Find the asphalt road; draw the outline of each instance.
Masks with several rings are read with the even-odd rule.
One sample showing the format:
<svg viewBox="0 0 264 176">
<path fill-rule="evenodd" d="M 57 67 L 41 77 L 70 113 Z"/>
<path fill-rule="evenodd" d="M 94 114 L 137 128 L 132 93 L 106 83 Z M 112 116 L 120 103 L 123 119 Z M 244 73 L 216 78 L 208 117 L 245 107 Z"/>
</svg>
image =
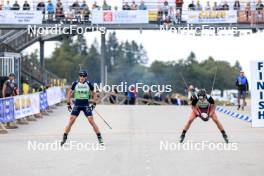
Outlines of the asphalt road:
<svg viewBox="0 0 264 176">
<path fill-rule="evenodd" d="M 105 143 L 105 147 L 98 147 L 96 137 L 86 119 L 82 114 L 74 126 L 69 136 L 68 144 L 62 149 L 56 147 L 56 142 L 61 139 L 64 127 L 67 122 L 69 114 L 65 107 L 59 107 L 50 115 L 28 125 L 20 125 L 19 129 L 11 130 L 8 134 L 0 135 L 0 175 L 5 176 L 15 176 L 19 175 L 24 176 L 88 176 L 173 176 L 177 175 L 184 176 L 203 176 L 207 175 L 222 176 L 249 176 L 247 175 L 262 176 L 264 173 L 263 167 L 264 159 L 264 129 L 258 128 L 253 129 L 249 123 L 236 119 L 218 113 L 219 117 L 225 128 L 230 139 L 231 143 L 226 150 L 217 149 L 213 146 L 219 145 L 224 146 L 224 142 L 221 135 L 212 121 L 206 122 L 197 119 L 187 134 L 185 144 L 179 145 L 178 142 L 181 131 L 190 111 L 190 107 L 162 106 L 116 106 L 98 105 L 95 109 L 112 125 L 113 129 L 111 130 L 95 115 L 96 121 L 101 130 Z M 214 147 L 211 148 L 204 146 L 204 150 L 192 149 L 186 147 L 187 145 L 192 146 L 204 143 Z M 89 146 L 85 148 L 77 147 L 77 142 L 79 146 Z M 36 151 L 32 148 L 34 144 Z"/>
</svg>

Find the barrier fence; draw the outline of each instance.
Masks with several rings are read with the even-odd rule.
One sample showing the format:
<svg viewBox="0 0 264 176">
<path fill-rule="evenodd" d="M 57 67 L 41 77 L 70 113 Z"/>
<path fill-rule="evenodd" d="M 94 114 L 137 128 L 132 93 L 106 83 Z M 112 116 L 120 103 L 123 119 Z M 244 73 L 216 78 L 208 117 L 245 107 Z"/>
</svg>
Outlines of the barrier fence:
<svg viewBox="0 0 264 176">
<path fill-rule="evenodd" d="M 16 96 L 8 98 L 4 98 L 0 99 L 0 122 L 4 123 L 9 122 L 29 116 L 34 115 L 46 110 L 49 107 L 61 102 L 65 100 L 66 94 L 66 90 L 60 87 L 54 87 L 50 88 L 45 91 L 32 94 Z"/>
</svg>

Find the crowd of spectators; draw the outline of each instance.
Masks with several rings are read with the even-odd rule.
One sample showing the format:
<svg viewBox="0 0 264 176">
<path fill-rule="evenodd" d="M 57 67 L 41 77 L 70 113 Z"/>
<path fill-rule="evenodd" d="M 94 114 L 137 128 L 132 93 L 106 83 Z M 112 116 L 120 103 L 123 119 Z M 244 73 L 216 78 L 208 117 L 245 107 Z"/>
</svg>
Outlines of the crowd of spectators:
<svg viewBox="0 0 264 176">
<path fill-rule="evenodd" d="M 252 11 L 255 11 L 259 14 L 263 14 L 264 6 L 261 0 L 256 0 L 255 3 L 246 2 L 241 3 L 239 0 L 225 1 L 218 3 L 220 1 L 209 1 L 201 3 L 200 0 L 193 1 L 188 4 L 184 4 L 184 0 L 180 0 L 170 1 L 165 0 L 160 2 L 156 4 L 157 18 L 158 23 L 172 24 L 176 24 L 182 22 L 182 15 L 183 11 L 199 11 L 204 10 L 208 11 L 212 10 L 216 11 L 223 10 L 232 10 L 243 11 L 247 19 L 248 19 Z M 81 2 L 76 0 L 71 4 L 67 4 L 61 0 L 57 0 L 55 5 L 54 2 L 56 1 L 46 0 L 39 0 L 37 4 L 29 4 L 27 0 L 20 4 L 16 1 L 12 4 L 7 0 L 0 8 L 2 10 L 34 10 L 43 11 L 44 19 L 60 21 L 63 20 L 76 20 L 77 22 L 84 21 L 88 21 L 91 14 L 91 10 L 118 10 L 117 6 L 112 7 L 112 6 L 108 4 L 107 0 L 105 0 L 100 5 L 95 1 L 91 4 L 90 8 L 85 0 Z M 152 10 L 154 9 L 149 9 L 150 3 L 145 4 L 144 0 L 139 1 L 131 0 L 124 0 L 122 6 L 120 3 L 122 10 Z"/>
</svg>

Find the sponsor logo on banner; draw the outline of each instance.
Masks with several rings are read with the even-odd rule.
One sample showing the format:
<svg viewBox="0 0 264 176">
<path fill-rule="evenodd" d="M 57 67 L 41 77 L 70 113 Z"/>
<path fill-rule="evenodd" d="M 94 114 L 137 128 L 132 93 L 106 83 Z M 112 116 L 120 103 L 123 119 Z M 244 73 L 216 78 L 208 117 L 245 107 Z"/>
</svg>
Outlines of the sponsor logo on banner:
<svg viewBox="0 0 264 176">
<path fill-rule="evenodd" d="M 187 23 L 192 24 L 210 23 L 237 23 L 237 11 L 233 11 L 231 10 L 229 11 L 188 11 L 187 14 Z"/>
<path fill-rule="evenodd" d="M 6 98 L 4 99 L 0 99 L 0 122 L 5 122 L 3 123 L 13 121 L 15 120 L 14 115 L 14 102 L 13 98 Z"/>
<path fill-rule="evenodd" d="M 93 10 L 92 13 L 92 24 L 124 24 L 147 23 L 149 22 L 148 17 L 148 11 L 146 10 L 142 10 L 124 11 L 103 11 Z"/>
<path fill-rule="evenodd" d="M 47 101 L 49 106 L 55 105 L 56 104 L 62 101 L 65 97 L 64 93 L 60 87 L 54 87 L 50 88 L 46 90 L 47 96 Z"/>
<path fill-rule="evenodd" d="M 48 107 L 47 97 L 47 93 L 45 92 L 41 92 L 39 93 L 40 99 L 40 110 L 43 111 L 47 109 Z"/>
<path fill-rule="evenodd" d="M 41 24 L 42 22 L 43 16 L 41 11 L 15 11 L 9 10 L 11 11 L 5 10 L 7 11 L 0 11 L 0 24 Z"/>
<path fill-rule="evenodd" d="M 17 119 L 32 115 L 36 114 L 40 112 L 40 108 L 39 105 L 40 103 L 39 94 L 37 93 L 34 94 L 26 95 L 15 96 L 14 98 L 15 112 L 15 118 Z"/>
<path fill-rule="evenodd" d="M 251 64 L 251 99 L 252 127 L 264 127 L 264 61 L 252 61 Z"/>
</svg>

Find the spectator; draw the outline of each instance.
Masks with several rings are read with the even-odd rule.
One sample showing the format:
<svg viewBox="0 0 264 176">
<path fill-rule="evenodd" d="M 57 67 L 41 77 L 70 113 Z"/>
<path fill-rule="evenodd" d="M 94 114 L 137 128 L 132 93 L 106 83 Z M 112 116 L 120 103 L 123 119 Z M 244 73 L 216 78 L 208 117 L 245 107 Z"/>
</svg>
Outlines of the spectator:
<svg viewBox="0 0 264 176">
<path fill-rule="evenodd" d="M 251 6 L 250 2 L 248 2 L 245 7 L 245 12 L 247 21 L 249 21 L 249 17 L 251 14 Z"/>
<path fill-rule="evenodd" d="M 130 5 L 129 7 L 128 2 L 124 2 L 126 3 L 124 4 L 122 9 L 125 10 L 131 10 Z"/>
<path fill-rule="evenodd" d="M 227 2 L 228 1 L 225 1 L 222 7 L 222 10 L 229 10 L 229 6 Z"/>
<path fill-rule="evenodd" d="M 54 10 L 54 6 L 52 2 L 50 1 L 52 0 L 48 0 L 47 10 L 48 14 L 48 20 L 53 20 L 54 12 L 55 8 Z"/>
<path fill-rule="evenodd" d="M 30 10 L 30 6 L 28 2 L 26 1 L 28 0 L 24 1 L 23 8 L 23 10 Z"/>
<path fill-rule="evenodd" d="M 175 20 L 176 24 L 182 23 L 181 22 L 181 13 L 180 9 L 177 9 L 176 12 L 176 22 Z"/>
<path fill-rule="evenodd" d="M 130 89 L 127 94 L 128 100 L 128 104 L 131 105 L 135 105 L 136 101 L 136 97 L 137 93 L 135 88 L 136 87 L 132 85 L 130 88 Z"/>
<path fill-rule="evenodd" d="M 264 6 L 261 0 L 258 0 L 257 4 L 256 5 L 256 10 L 258 11 L 262 11 L 264 7 Z"/>
<path fill-rule="evenodd" d="M 139 6 L 139 10 L 147 10 L 147 6 L 145 4 L 143 0 L 142 0 Z"/>
<path fill-rule="evenodd" d="M 28 80 L 26 80 L 22 83 L 22 87 L 23 95 L 28 95 L 30 91 L 30 86 L 28 82 Z"/>
<path fill-rule="evenodd" d="M 198 0 L 196 6 L 196 11 L 202 11 L 203 10 L 202 5 L 201 5 L 199 0 Z"/>
<path fill-rule="evenodd" d="M 20 6 L 16 0 L 15 3 L 13 5 L 12 10 L 20 10 Z"/>
<path fill-rule="evenodd" d="M 133 0 L 131 6 L 131 10 L 138 10 L 138 6 L 135 2 L 134 0 Z"/>
<path fill-rule="evenodd" d="M 157 17 L 158 25 L 161 25 L 163 22 L 163 13 L 161 9 L 160 10 L 159 8 Z"/>
<path fill-rule="evenodd" d="M 182 1 L 184 0 L 175 0 L 176 10 L 176 11 L 179 10 L 181 15 L 182 12 L 182 7 L 184 2 Z"/>
<path fill-rule="evenodd" d="M 114 89 L 114 90 L 109 97 L 109 100 L 111 104 L 117 104 L 117 97 L 118 93 L 117 89 Z"/>
<path fill-rule="evenodd" d="M 156 101 L 160 101 L 158 102 L 162 101 L 162 99 L 161 92 L 156 92 L 154 96 L 154 100 Z"/>
<path fill-rule="evenodd" d="M 41 0 L 37 5 L 37 9 L 38 11 L 42 11 L 42 14 L 45 15 L 45 2 L 44 4 L 43 0 Z M 43 17 L 44 19 L 44 16 Z"/>
<path fill-rule="evenodd" d="M 223 6 L 222 3 L 219 3 L 217 10 L 219 10 L 217 11 L 223 10 Z"/>
<path fill-rule="evenodd" d="M 211 11 L 211 6 L 209 1 L 207 1 L 207 3 L 205 7 L 206 12 L 207 11 Z"/>
<path fill-rule="evenodd" d="M 218 7 L 217 2 L 214 2 L 214 4 L 212 8 L 213 11 L 217 11 L 218 9 Z"/>
<path fill-rule="evenodd" d="M 238 107 L 237 109 L 239 110 L 241 106 L 240 105 L 240 101 L 241 97 L 243 99 L 242 110 L 244 110 L 245 105 L 246 107 L 246 103 L 245 99 L 246 97 L 246 93 L 249 89 L 249 86 L 248 81 L 243 71 L 240 71 L 240 75 L 239 76 L 236 80 L 236 84 L 238 91 Z"/>
<path fill-rule="evenodd" d="M 81 10 L 78 0 L 77 0 L 72 4 L 72 8 L 74 11 L 75 17 L 77 22 L 80 22 L 81 20 Z"/>
<path fill-rule="evenodd" d="M 84 21 L 89 21 L 90 11 L 88 5 L 87 6 L 86 1 L 83 1 L 83 4 L 81 6 L 81 12 L 83 16 Z"/>
<path fill-rule="evenodd" d="M 168 1 L 164 1 L 164 4 L 162 8 L 164 18 L 166 18 L 168 16 L 169 10 L 169 6 Z"/>
<path fill-rule="evenodd" d="M 118 6 L 115 6 L 114 9 L 116 11 L 118 11 Z"/>
<path fill-rule="evenodd" d="M 9 79 L 5 81 L 3 86 L 2 93 L 3 98 L 15 96 L 19 94 L 17 84 L 15 82 L 15 75 L 14 73 L 10 73 L 8 78 Z M 11 129 L 12 128 L 16 128 L 18 127 L 14 124 L 11 123 L 13 122 L 8 122 L 7 124 L 7 128 Z"/>
<path fill-rule="evenodd" d="M 234 2 L 234 10 L 240 10 L 240 2 L 241 1 L 237 0 Z"/>
<path fill-rule="evenodd" d="M 195 1 L 191 1 L 193 2 L 188 5 L 188 10 L 193 11 L 196 9 L 194 2 Z"/>
<path fill-rule="evenodd" d="M 7 1 L 4 7 L 4 10 L 11 10 L 11 6 L 9 1 Z"/>
<path fill-rule="evenodd" d="M 107 0 L 104 0 L 102 8 L 104 10 L 111 10 L 111 6 L 108 5 L 106 1 Z"/>
<path fill-rule="evenodd" d="M 96 1 L 95 0 L 92 6 L 92 9 L 95 10 L 100 10 L 100 6 L 98 6 Z"/>
<path fill-rule="evenodd" d="M 152 98 L 151 91 L 151 90 L 144 92 L 143 97 L 143 98 L 147 100 L 143 101 L 143 105 L 144 104 L 150 105 L 151 103 Z"/>
<path fill-rule="evenodd" d="M 60 0 L 58 0 L 56 6 L 56 10 L 55 14 L 56 20 L 61 20 L 65 17 L 64 14 L 62 4 Z"/>
<path fill-rule="evenodd" d="M 164 25 L 167 26 L 168 26 L 172 25 L 172 21 L 170 17 L 168 16 L 166 16 L 164 21 Z"/>
</svg>

